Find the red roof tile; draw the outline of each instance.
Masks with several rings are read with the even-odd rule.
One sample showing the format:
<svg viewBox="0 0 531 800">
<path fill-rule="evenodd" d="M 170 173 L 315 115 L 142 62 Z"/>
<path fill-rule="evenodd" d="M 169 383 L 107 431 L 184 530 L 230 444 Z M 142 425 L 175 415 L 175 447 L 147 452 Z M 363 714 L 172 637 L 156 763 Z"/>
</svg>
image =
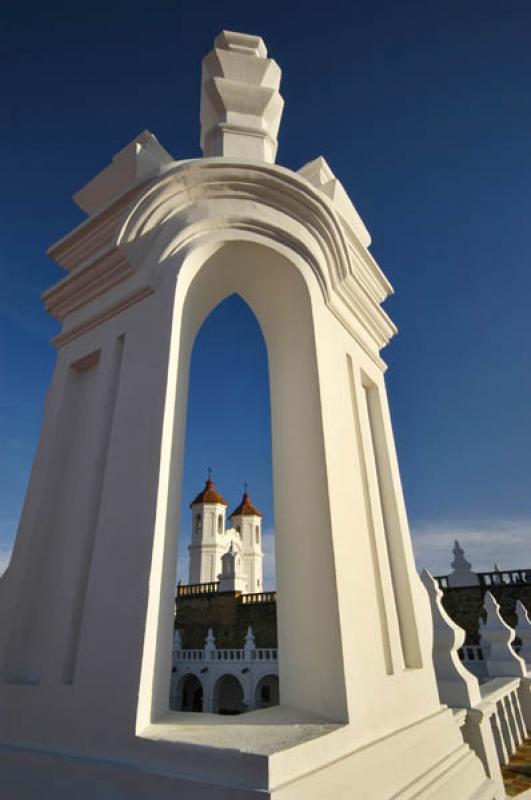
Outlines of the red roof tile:
<svg viewBox="0 0 531 800">
<path fill-rule="evenodd" d="M 248 494 L 244 492 L 242 500 L 240 504 L 231 514 L 229 518 L 236 516 L 243 515 L 252 515 L 256 516 L 263 517 L 263 516 L 256 508 L 252 503 Z"/>
<path fill-rule="evenodd" d="M 196 504 L 215 503 L 227 506 L 227 503 L 223 497 L 215 490 L 214 483 L 211 479 L 208 479 L 202 492 L 199 493 L 189 506 L 191 507 Z"/>
</svg>

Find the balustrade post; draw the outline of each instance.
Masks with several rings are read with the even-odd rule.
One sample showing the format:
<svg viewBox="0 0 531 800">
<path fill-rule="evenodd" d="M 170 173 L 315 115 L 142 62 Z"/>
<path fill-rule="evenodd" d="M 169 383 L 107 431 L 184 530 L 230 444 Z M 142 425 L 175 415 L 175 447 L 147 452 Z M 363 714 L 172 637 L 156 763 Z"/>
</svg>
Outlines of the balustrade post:
<svg viewBox="0 0 531 800">
<path fill-rule="evenodd" d="M 510 726 L 506 709 L 503 699 L 497 701 L 498 718 L 507 753 L 509 759 L 516 749 L 516 744 L 515 744 Z"/>
<path fill-rule="evenodd" d="M 518 728 L 513 704 L 511 698 L 511 693 L 505 696 L 502 701 L 503 703 L 512 739 L 514 742 L 514 750 L 518 747 L 522 740 Z"/>
<path fill-rule="evenodd" d="M 489 677 L 524 677 L 528 674 L 524 660 L 516 654 L 511 644 L 514 639 L 514 630 L 502 619 L 499 606 L 491 592 L 487 591 L 484 598 L 484 605 L 487 615 L 486 621 L 481 623 L 481 641 L 491 646 L 487 656 L 486 649 L 484 648 L 485 661 Z"/>
<path fill-rule="evenodd" d="M 497 750 L 498 760 L 501 765 L 504 765 L 508 763 L 509 757 L 503 733 L 497 706 L 498 705 L 494 704 L 494 712 L 491 716 L 491 723 Z"/>
<path fill-rule="evenodd" d="M 462 729 L 463 739 L 476 754 L 482 762 L 486 773 L 494 783 L 496 788 L 495 800 L 505 800 L 506 796 L 500 765 L 506 763 L 507 757 L 504 743 L 499 731 L 495 705 L 488 702 L 481 702 L 478 706 L 467 709 L 467 713 L 465 723 Z"/>
<path fill-rule="evenodd" d="M 519 699 L 518 691 L 510 692 L 509 700 L 513 710 L 513 715 L 518 733 L 519 745 L 527 736 L 526 728 Z"/>
</svg>

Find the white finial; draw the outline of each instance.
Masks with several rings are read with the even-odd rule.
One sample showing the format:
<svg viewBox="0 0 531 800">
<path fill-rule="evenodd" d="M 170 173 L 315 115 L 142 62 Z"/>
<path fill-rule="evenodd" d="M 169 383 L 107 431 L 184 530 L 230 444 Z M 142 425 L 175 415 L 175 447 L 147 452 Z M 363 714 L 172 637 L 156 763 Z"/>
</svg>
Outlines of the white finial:
<svg viewBox="0 0 531 800">
<path fill-rule="evenodd" d="M 204 650 L 208 657 L 212 658 L 214 656 L 212 655 L 216 650 L 216 646 L 215 639 L 212 628 L 209 628 L 205 640 Z"/>
<path fill-rule="evenodd" d="M 514 631 L 501 617 L 499 606 L 491 592 L 487 591 L 484 598 L 484 607 L 487 614 L 487 618 L 480 628 L 482 645 L 486 645 L 484 649 L 485 661 L 489 677 L 509 677 L 518 676 L 522 677 L 528 675 L 524 660 L 517 655 L 511 645 L 514 638 Z"/>
<path fill-rule="evenodd" d="M 240 159 L 274 163 L 277 149 L 277 137 L 284 104 L 279 91 L 281 72 L 275 61 L 268 59 L 265 45 L 261 37 L 224 30 L 215 40 L 213 49 L 204 59 L 202 65 L 201 108 L 201 146 L 204 157 L 221 156 Z"/>
<path fill-rule="evenodd" d="M 531 620 L 528 611 L 522 602 L 518 599 L 515 610 L 518 620 L 515 629 L 515 633 L 520 639 L 522 644 L 518 655 L 525 661 L 528 668 L 531 672 Z"/>
<path fill-rule="evenodd" d="M 252 626 L 249 626 L 246 633 L 244 649 L 245 656 L 246 660 L 251 660 L 255 657 L 256 649 L 255 639 L 253 631 Z"/>
<path fill-rule="evenodd" d="M 471 566 L 471 563 L 467 561 L 464 555 L 464 549 L 460 545 L 458 540 L 456 539 L 454 543 L 453 553 L 454 555 L 454 560 L 451 565 L 454 570 L 470 570 Z"/>
</svg>

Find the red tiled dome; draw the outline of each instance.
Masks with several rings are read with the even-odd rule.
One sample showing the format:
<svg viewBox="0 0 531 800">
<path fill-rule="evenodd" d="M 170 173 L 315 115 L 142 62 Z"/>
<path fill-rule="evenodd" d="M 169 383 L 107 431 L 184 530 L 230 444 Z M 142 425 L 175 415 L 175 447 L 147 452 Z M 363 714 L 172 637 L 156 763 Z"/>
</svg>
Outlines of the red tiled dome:
<svg viewBox="0 0 531 800">
<path fill-rule="evenodd" d="M 240 504 L 231 514 L 229 518 L 236 516 L 243 515 L 250 515 L 262 517 L 264 516 L 256 508 L 252 503 L 248 494 L 244 492 L 242 500 Z"/>
<path fill-rule="evenodd" d="M 205 487 L 202 492 L 199 493 L 189 506 L 191 507 L 196 504 L 215 503 L 227 506 L 227 502 L 225 500 L 215 489 L 213 480 L 209 478 L 206 482 Z"/>
</svg>

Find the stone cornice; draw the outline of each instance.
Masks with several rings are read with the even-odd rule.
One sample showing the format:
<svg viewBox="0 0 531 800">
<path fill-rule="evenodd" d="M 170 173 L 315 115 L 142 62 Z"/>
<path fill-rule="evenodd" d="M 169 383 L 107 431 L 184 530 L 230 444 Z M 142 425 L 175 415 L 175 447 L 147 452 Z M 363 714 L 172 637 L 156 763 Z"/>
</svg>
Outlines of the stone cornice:
<svg viewBox="0 0 531 800">
<path fill-rule="evenodd" d="M 367 249 L 337 211 L 332 200 L 296 173 L 278 166 L 241 162 L 223 158 L 213 158 L 174 163 L 166 167 L 160 175 L 136 186 L 80 226 L 50 249 L 49 255 L 68 271 L 69 275 L 44 294 L 47 309 L 69 327 L 69 313 L 76 311 L 76 315 L 96 297 L 100 297 L 100 306 L 107 289 L 123 284 L 124 301 L 128 293 L 127 284 L 132 283 L 137 296 L 142 284 L 141 273 L 145 273 L 145 288 L 155 289 L 153 271 L 161 268 L 165 261 L 183 247 L 191 247 L 208 233 L 216 230 L 245 231 L 283 244 L 309 263 L 321 287 L 327 306 L 373 358 L 382 364 L 377 353 L 397 331 L 380 304 L 393 290 Z"/>
<path fill-rule="evenodd" d="M 76 310 L 133 274 L 133 269 L 121 251 L 114 247 L 94 260 L 88 262 L 84 267 L 80 267 L 43 294 L 46 310 L 61 322 L 70 313 Z"/>
</svg>

